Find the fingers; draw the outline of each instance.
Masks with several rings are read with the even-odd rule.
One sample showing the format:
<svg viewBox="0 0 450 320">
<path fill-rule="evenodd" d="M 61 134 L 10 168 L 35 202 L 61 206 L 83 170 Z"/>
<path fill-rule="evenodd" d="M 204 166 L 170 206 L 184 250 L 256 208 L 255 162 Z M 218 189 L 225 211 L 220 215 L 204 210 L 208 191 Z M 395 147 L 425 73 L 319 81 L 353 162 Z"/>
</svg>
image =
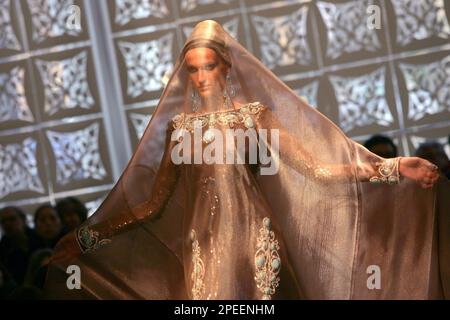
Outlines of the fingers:
<svg viewBox="0 0 450 320">
<path fill-rule="evenodd" d="M 424 188 L 428 188 L 433 187 L 434 184 L 436 183 L 437 179 L 433 178 L 425 178 L 421 183 Z"/>
<path fill-rule="evenodd" d="M 438 181 L 440 176 L 438 175 L 440 174 L 435 174 L 432 178 L 432 182 L 433 184 L 437 182 Z"/>
<path fill-rule="evenodd" d="M 431 171 L 433 172 L 438 170 L 438 167 L 435 165 L 431 163 L 430 162 L 428 166 L 430 170 Z"/>
<path fill-rule="evenodd" d="M 420 183 L 423 188 L 431 188 L 438 181 L 439 177 L 439 172 L 438 167 L 434 164 L 428 161 L 425 161 L 424 164 L 425 170 L 425 174 L 421 182 Z"/>
<path fill-rule="evenodd" d="M 439 175 L 437 174 L 432 174 L 425 176 L 420 183 L 423 189 L 424 188 L 430 188 L 434 186 L 434 185 L 438 180 L 439 179 Z"/>
<path fill-rule="evenodd" d="M 432 188 L 434 184 L 432 183 L 426 183 L 424 182 L 420 184 L 422 188 L 426 189 L 431 188 Z"/>
<path fill-rule="evenodd" d="M 433 172 L 428 174 L 427 177 L 430 181 L 430 183 L 434 183 L 438 180 L 440 176 L 438 172 L 439 171 L 433 171 Z"/>
</svg>

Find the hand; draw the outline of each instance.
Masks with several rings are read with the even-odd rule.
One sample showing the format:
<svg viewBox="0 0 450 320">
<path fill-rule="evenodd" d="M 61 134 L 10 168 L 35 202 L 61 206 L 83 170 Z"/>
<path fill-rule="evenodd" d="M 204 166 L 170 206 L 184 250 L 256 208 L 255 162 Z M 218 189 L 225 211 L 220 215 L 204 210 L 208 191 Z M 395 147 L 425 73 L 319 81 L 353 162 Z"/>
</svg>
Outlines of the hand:
<svg viewBox="0 0 450 320">
<path fill-rule="evenodd" d="M 401 157 L 399 165 L 399 172 L 401 176 L 414 180 L 422 186 L 422 188 L 430 188 L 438 181 L 439 175 L 438 167 L 427 160 L 421 158 L 415 157 Z"/>
<path fill-rule="evenodd" d="M 78 244 L 76 237 L 77 230 L 70 232 L 61 239 L 57 244 L 55 248 L 55 254 L 52 255 L 50 259 L 50 263 L 59 262 L 63 262 L 64 264 L 73 262 L 81 253 L 81 250 Z"/>
</svg>

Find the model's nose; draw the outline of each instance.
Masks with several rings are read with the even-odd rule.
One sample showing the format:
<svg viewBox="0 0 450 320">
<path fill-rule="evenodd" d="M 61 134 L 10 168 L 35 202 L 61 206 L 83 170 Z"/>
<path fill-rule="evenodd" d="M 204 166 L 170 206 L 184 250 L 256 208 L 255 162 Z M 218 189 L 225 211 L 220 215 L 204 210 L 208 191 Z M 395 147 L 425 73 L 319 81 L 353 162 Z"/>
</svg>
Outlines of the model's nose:
<svg viewBox="0 0 450 320">
<path fill-rule="evenodd" d="M 203 70 L 199 70 L 198 75 L 198 81 L 201 85 L 202 84 L 204 83 L 206 79 L 205 76 L 205 72 Z"/>
</svg>

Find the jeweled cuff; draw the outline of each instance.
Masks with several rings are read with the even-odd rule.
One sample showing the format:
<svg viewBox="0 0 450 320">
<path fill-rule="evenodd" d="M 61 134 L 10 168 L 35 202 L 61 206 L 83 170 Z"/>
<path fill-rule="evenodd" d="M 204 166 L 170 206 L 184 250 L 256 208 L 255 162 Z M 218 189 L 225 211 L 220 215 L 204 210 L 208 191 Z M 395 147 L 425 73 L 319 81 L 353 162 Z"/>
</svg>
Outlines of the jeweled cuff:
<svg viewBox="0 0 450 320">
<path fill-rule="evenodd" d="M 77 241 L 82 252 L 84 253 L 85 252 L 94 250 L 102 246 L 111 242 L 111 240 L 107 238 L 100 239 L 99 232 L 98 232 L 92 229 L 88 226 L 84 226 L 77 230 Z"/>
<path fill-rule="evenodd" d="M 400 157 L 390 159 L 386 159 L 380 162 L 376 163 L 377 171 L 378 175 L 372 176 L 369 180 L 371 183 L 376 184 L 386 183 L 389 184 L 397 184 L 400 182 L 399 165 Z"/>
</svg>

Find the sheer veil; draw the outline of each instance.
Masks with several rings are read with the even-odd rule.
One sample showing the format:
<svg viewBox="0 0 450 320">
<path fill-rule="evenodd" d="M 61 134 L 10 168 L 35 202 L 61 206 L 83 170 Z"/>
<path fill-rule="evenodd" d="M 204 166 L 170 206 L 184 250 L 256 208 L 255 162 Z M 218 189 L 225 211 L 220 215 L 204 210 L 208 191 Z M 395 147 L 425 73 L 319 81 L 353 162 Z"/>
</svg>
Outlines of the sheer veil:
<svg viewBox="0 0 450 320">
<path fill-rule="evenodd" d="M 186 69 L 185 52 L 192 47 L 208 47 L 214 49 L 230 67 L 230 81 L 234 92 L 229 94 L 228 109 L 255 102 L 266 107 L 270 114 L 262 119 L 267 128 L 282 130 L 278 162 L 278 172 L 273 175 L 256 174 L 256 180 L 280 228 L 295 275 L 304 297 L 312 299 L 419 299 L 450 297 L 450 228 L 449 183 L 442 178 L 433 189 L 425 189 L 406 179 L 400 179 L 399 183 L 384 183 L 383 169 L 394 163 L 378 157 L 350 139 L 333 123 L 298 96 L 215 22 L 209 20 L 198 24 L 189 38 L 175 66 L 154 113 L 134 154 L 120 178 L 98 210 L 88 220 L 84 226 L 93 226 L 123 215 L 134 216 L 135 210 L 155 192 L 154 184 L 170 136 L 173 118 L 178 115 L 192 113 L 193 88 Z M 183 233 L 186 187 L 189 182 L 182 176 L 159 214 L 159 219 L 140 220 L 134 227 L 111 238 L 106 245 L 84 253 L 69 264 L 79 266 L 82 274 L 82 290 L 68 290 L 66 284 L 68 262 L 55 262 L 50 265 L 46 286 L 52 296 L 61 298 L 140 299 L 190 299 L 186 284 L 188 277 L 184 268 L 187 262 L 183 250 L 183 243 L 188 236 Z M 368 277 L 374 268 L 381 272 L 381 289 L 368 288 Z"/>
</svg>

